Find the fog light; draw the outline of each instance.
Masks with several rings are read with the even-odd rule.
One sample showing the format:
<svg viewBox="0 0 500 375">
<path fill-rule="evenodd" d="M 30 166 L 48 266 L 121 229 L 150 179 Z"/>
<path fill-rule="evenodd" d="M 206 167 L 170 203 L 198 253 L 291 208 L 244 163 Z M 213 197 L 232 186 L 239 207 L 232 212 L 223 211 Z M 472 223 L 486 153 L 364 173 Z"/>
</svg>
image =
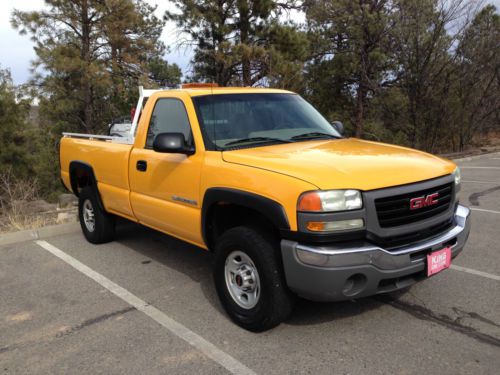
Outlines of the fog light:
<svg viewBox="0 0 500 375">
<path fill-rule="evenodd" d="M 365 287 L 367 283 L 367 277 L 363 274 L 359 274 L 359 273 L 351 276 L 346 280 L 342 291 L 345 296 L 353 297 L 354 296 L 362 291 Z"/>
<path fill-rule="evenodd" d="M 349 220 L 344 220 L 325 222 L 307 222 L 307 230 L 315 232 L 329 232 L 349 230 L 355 229 L 359 229 L 364 227 L 364 219 L 353 219 Z"/>
</svg>

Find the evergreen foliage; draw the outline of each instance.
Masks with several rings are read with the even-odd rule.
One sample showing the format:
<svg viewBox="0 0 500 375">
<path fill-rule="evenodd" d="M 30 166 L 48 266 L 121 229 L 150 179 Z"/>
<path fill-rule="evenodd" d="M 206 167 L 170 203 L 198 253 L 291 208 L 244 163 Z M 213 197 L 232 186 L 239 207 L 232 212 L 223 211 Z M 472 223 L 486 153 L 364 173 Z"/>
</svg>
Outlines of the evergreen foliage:
<svg viewBox="0 0 500 375">
<path fill-rule="evenodd" d="M 36 59 L 33 64 L 32 95 L 39 101 L 40 123 L 38 128 L 28 125 L 29 106 L 26 93 L 14 88 L 8 70 L 0 70 L 0 172 L 11 169 L 21 178 L 37 175 L 43 196 L 52 197 L 60 190 L 59 176 L 58 144 L 62 131 L 105 133 L 112 118 L 128 115 L 137 98 L 137 86 L 156 87 L 174 86 L 182 82 L 181 68 L 163 59 L 166 48 L 159 39 L 166 20 L 175 22 L 180 33 L 179 46 L 189 46 L 193 51 L 190 81 L 215 82 L 220 85 L 265 86 L 289 89 L 304 95 L 330 120 L 343 120 L 349 134 L 364 138 L 409 146 L 436 153 L 460 151 L 482 144 L 490 137 L 500 137 L 500 17 L 495 6 L 464 0 L 170 0 L 177 10 L 167 12 L 163 20 L 154 15 L 154 8 L 145 0 L 45 0 L 46 10 L 29 12 L 13 11 L 11 22 L 20 33 L 30 35 L 35 45 Z M 305 15 L 305 23 L 291 21 L 298 14 Z"/>
</svg>

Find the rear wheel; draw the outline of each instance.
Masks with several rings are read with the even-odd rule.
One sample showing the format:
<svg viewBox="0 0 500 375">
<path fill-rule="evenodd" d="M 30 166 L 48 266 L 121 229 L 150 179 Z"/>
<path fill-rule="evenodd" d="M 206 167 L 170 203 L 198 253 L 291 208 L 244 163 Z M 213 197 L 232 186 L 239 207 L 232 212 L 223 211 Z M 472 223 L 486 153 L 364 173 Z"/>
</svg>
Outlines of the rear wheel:
<svg viewBox="0 0 500 375">
<path fill-rule="evenodd" d="M 214 275 L 216 289 L 223 306 L 233 321 L 242 327 L 251 331 L 259 332 L 275 327 L 287 318 L 292 310 L 293 298 L 286 285 L 283 274 L 279 254 L 279 244 L 263 232 L 254 228 L 242 226 L 230 229 L 219 238 L 216 247 L 216 260 Z"/>
<path fill-rule="evenodd" d="M 92 187 L 85 187 L 80 191 L 79 198 L 79 216 L 81 228 L 84 235 L 87 240 L 92 243 L 97 244 L 109 242 L 113 240 L 115 231 L 115 220 L 114 216 L 109 214 L 102 209 L 98 201 L 97 193 L 95 191 Z"/>
</svg>

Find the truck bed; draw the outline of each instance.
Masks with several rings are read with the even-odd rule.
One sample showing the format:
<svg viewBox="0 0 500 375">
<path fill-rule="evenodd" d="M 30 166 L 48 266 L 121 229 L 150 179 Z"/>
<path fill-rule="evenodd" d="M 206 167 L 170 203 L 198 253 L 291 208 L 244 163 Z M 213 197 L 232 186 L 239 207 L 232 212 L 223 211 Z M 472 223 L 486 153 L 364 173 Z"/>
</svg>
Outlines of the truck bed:
<svg viewBox="0 0 500 375">
<path fill-rule="evenodd" d="M 68 189 L 72 190 L 70 179 L 70 161 L 77 161 L 92 166 L 102 200 L 105 207 L 109 212 L 117 213 L 133 219 L 133 215 L 129 200 L 128 160 L 133 146 L 130 144 L 116 141 L 114 137 L 91 135 L 82 135 L 80 136 L 66 135 L 61 139 L 60 152 L 61 174 L 63 182 Z"/>
</svg>

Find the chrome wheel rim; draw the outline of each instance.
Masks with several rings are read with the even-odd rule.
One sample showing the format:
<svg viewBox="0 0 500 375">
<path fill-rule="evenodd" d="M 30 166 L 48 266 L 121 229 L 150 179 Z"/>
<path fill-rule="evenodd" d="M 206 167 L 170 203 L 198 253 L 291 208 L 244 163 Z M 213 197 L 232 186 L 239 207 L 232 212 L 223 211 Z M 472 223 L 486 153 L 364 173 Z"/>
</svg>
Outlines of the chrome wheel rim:
<svg viewBox="0 0 500 375">
<path fill-rule="evenodd" d="M 94 210 L 91 201 L 87 199 L 87 200 L 84 201 L 82 209 L 83 209 L 83 217 L 84 223 L 86 227 L 89 232 L 93 232 L 95 229 L 95 219 Z"/>
<path fill-rule="evenodd" d="M 226 286 L 234 302 L 244 309 L 250 309 L 256 306 L 259 300 L 261 291 L 259 274 L 255 265 L 249 256 L 243 252 L 239 251 L 234 251 L 226 257 L 225 268 L 225 276 Z"/>
</svg>

